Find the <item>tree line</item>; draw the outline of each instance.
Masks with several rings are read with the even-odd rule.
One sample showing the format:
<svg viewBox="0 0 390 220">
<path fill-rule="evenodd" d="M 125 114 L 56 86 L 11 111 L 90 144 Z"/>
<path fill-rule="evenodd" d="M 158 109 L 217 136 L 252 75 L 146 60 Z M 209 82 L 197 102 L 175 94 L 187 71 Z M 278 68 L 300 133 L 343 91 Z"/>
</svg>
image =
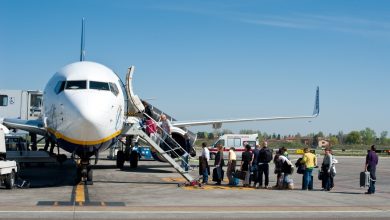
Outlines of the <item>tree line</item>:
<svg viewBox="0 0 390 220">
<path fill-rule="evenodd" d="M 330 142 L 330 145 L 342 145 L 349 144 L 354 145 L 361 144 L 368 145 L 373 144 L 386 145 L 390 145 L 390 138 L 388 138 L 388 131 L 382 131 L 378 136 L 373 129 L 367 127 L 364 129 L 359 131 L 357 130 L 352 131 L 346 134 L 342 131 L 340 131 L 336 134 L 330 134 L 326 135 L 322 132 L 315 133 L 311 133 L 303 136 L 299 133 L 292 135 L 282 135 L 274 133 L 270 134 L 258 130 L 244 129 L 239 131 L 240 134 L 258 134 L 259 138 L 259 141 L 266 140 L 285 140 L 289 139 L 294 141 L 299 142 L 303 139 L 311 139 L 312 145 L 315 146 L 317 145 L 319 140 L 324 139 Z M 224 130 L 212 133 L 213 132 L 198 132 L 197 135 L 199 139 L 214 139 L 224 134 L 233 134 L 232 130 L 224 129 Z"/>
</svg>

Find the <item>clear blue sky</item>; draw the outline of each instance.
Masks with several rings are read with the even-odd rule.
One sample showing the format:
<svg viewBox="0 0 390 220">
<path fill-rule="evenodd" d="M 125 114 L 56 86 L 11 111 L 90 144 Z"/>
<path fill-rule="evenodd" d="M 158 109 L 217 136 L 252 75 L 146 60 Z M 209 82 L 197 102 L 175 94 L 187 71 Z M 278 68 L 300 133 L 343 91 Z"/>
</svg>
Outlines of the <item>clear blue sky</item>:
<svg viewBox="0 0 390 220">
<path fill-rule="evenodd" d="M 187 120 L 300 115 L 313 113 L 315 86 L 321 86 L 321 116 L 310 123 L 304 120 L 263 122 L 227 125 L 223 126 L 236 132 L 242 128 L 257 129 L 269 133 L 294 134 L 298 132 L 303 134 L 322 131 L 326 134 L 341 131 L 345 133 L 370 127 L 378 133 L 390 130 L 390 85 L 390 1 L 342 1 L 338 0 L 318 1 L 314 0 L 214 1 L 95 1 L 58 1 L 44 0 L 36 1 L 0 0 L 0 89 L 42 89 L 52 74 L 66 64 L 77 61 L 79 57 L 81 18 L 86 17 L 86 59 L 102 63 L 111 68 L 124 79 L 128 65 L 136 65 L 134 84 L 136 92 L 141 98 L 158 98 L 151 103 L 182 120 Z M 194 130 L 203 130 L 211 128 L 199 128 Z"/>
</svg>

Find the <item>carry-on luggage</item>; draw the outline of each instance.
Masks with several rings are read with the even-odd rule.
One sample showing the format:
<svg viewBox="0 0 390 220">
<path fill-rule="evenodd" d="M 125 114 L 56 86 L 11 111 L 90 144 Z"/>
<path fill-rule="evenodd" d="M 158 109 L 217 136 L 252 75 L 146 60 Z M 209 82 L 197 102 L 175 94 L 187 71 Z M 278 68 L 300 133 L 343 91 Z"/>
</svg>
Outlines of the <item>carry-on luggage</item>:
<svg viewBox="0 0 390 220">
<path fill-rule="evenodd" d="M 370 185 L 370 172 L 366 172 L 368 171 L 364 172 L 361 172 L 360 175 L 360 187 L 369 187 Z"/>
<path fill-rule="evenodd" d="M 240 179 L 236 177 L 233 177 L 233 185 L 235 186 L 239 185 Z"/>
<path fill-rule="evenodd" d="M 239 179 L 244 180 L 246 175 L 246 171 L 236 170 L 234 176 L 235 177 L 237 177 Z"/>
<path fill-rule="evenodd" d="M 212 181 L 217 182 L 220 180 L 220 181 L 223 181 L 224 175 L 224 171 L 222 168 L 221 176 L 219 180 L 219 178 L 217 168 L 214 168 L 213 170 L 212 177 Z"/>
</svg>

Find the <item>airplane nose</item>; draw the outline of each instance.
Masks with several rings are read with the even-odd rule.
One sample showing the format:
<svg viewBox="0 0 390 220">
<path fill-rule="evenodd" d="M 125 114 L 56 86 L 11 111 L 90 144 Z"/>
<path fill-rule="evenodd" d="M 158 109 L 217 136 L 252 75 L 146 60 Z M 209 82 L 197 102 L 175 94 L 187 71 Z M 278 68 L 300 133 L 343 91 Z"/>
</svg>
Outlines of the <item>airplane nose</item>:
<svg viewBox="0 0 390 220">
<path fill-rule="evenodd" d="M 74 96 L 69 99 L 68 112 L 69 112 L 68 119 L 70 122 L 69 124 L 72 128 L 72 136 L 76 137 L 80 140 L 94 141 L 106 138 L 110 133 L 109 129 L 110 119 L 109 113 L 112 106 L 108 104 L 104 98 L 88 95 L 83 94 L 83 97 Z"/>
</svg>

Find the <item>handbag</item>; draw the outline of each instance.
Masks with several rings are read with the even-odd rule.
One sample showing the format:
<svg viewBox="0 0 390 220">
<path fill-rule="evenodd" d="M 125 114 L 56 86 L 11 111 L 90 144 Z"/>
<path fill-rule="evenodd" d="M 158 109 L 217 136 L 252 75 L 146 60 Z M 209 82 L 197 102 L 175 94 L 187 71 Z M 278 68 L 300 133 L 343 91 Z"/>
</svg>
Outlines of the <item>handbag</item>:
<svg viewBox="0 0 390 220">
<path fill-rule="evenodd" d="M 336 169 L 334 165 L 332 165 L 330 171 L 331 176 L 334 177 L 336 174 Z"/>
<path fill-rule="evenodd" d="M 319 171 L 318 174 L 318 179 L 321 180 L 323 179 L 323 171 Z"/>
</svg>

